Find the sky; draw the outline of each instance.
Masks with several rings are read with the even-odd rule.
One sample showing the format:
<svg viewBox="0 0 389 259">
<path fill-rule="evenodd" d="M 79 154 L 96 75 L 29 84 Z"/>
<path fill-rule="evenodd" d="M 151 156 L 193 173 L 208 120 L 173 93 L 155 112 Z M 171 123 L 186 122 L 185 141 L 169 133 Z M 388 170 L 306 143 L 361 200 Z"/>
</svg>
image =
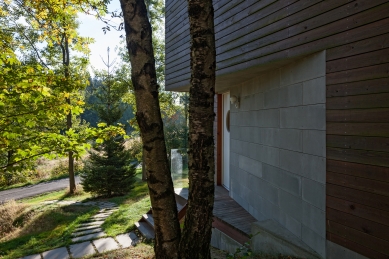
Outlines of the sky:
<svg viewBox="0 0 389 259">
<path fill-rule="evenodd" d="M 95 43 L 91 44 L 90 47 L 91 51 L 90 60 L 90 65 L 97 69 L 107 69 L 101 58 L 102 57 L 106 62 L 107 58 L 107 48 L 110 47 L 111 51 L 110 50 L 111 61 L 114 57 L 118 57 L 114 53 L 115 46 L 119 47 L 121 39 L 120 35 L 125 34 L 124 31 L 116 31 L 112 29 L 105 34 L 102 29 L 102 27 L 105 27 L 105 23 L 97 19 L 91 15 L 79 14 L 79 19 L 80 25 L 78 31 L 81 36 L 95 38 Z M 109 12 L 116 11 L 120 12 L 120 4 L 119 0 L 112 0 L 108 7 Z M 119 27 L 120 21 L 121 20 L 116 18 L 113 22 Z"/>
</svg>

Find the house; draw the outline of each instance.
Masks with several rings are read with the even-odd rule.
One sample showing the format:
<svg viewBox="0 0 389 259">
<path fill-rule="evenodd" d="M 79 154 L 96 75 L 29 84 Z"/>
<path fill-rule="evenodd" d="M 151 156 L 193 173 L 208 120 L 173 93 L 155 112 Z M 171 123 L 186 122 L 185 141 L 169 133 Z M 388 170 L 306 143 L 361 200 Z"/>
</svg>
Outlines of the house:
<svg viewBox="0 0 389 259">
<path fill-rule="evenodd" d="M 289 235 L 290 242 L 301 242 L 318 254 L 318 258 L 389 258 L 389 0 L 287 0 L 214 0 L 217 61 L 216 84 L 217 100 L 217 183 L 229 191 L 228 195 L 238 203 L 259 222 L 272 221 Z M 183 0 L 166 0 L 166 90 L 185 91 L 189 90 L 190 70 L 190 41 L 187 2 Z"/>
</svg>

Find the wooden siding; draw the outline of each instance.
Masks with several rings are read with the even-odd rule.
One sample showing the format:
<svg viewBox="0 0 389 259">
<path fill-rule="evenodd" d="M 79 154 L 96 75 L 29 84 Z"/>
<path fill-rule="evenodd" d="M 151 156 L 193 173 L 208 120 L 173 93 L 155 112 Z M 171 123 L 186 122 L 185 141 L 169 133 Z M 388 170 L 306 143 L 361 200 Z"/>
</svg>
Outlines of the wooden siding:
<svg viewBox="0 0 389 259">
<path fill-rule="evenodd" d="M 389 33 L 389 4 L 388 0 L 333 0 L 329 1 L 311 0 L 300 1 L 294 0 L 285 1 L 267 0 L 235 0 L 231 1 L 220 0 L 214 2 L 217 57 L 217 75 L 226 75 L 249 68 L 288 59 L 302 56 L 322 50 L 340 46 L 344 47 L 328 53 L 329 56 L 348 57 L 352 55 L 353 50 L 343 45 L 350 42 L 360 41 L 360 48 L 368 52 L 380 46 L 389 44 L 383 34 Z M 172 0 L 167 0 L 166 25 L 166 83 L 167 89 L 173 90 L 189 84 L 190 74 L 189 62 L 190 58 L 189 51 L 189 28 L 186 1 Z M 359 62 L 372 62 L 376 59 L 387 59 L 388 55 L 382 55 L 388 51 L 382 50 L 382 52 L 372 53 L 373 57 L 368 54 L 356 57 L 354 63 L 357 67 Z M 335 71 L 342 62 L 340 60 L 327 64 Z M 333 81 L 345 76 L 341 73 L 334 74 Z M 381 73 L 388 73 L 387 67 L 380 67 Z M 374 73 L 372 70 L 365 73 Z"/>
<path fill-rule="evenodd" d="M 326 101 L 327 139 L 327 204 L 326 212 L 327 234 L 327 239 L 331 241 L 370 258 L 389 258 L 389 35 L 387 31 L 389 24 L 389 12 L 382 20 L 360 25 L 353 30 L 352 37 L 347 35 L 345 43 L 326 49 L 326 71 L 327 97 Z M 362 16 L 366 13 L 364 21 L 373 21 L 366 16 L 370 12 L 387 9 L 386 3 L 378 7 L 370 9 L 358 14 Z M 377 24 L 382 24 L 386 29 L 382 30 L 375 30 Z"/>
<path fill-rule="evenodd" d="M 272 65 L 278 66 L 290 60 L 326 49 L 327 167 L 327 196 L 326 205 L 327 239 L 344 247 L 371 258 L 389 258 L 389 84 L 389 0 L 330 0 L 326 1 L 314 0 L 290 0 L 286 1 L 266 0 L 214 0 L 217 59 L 217 88 L 221 78 L 247 71 L 245 76 L 268 68 Z M 189 31 L 186 1 L 174 0 L 167 0 L 166 35 L 166 85 L 169 90 L 182 89 L 188 85 L 190 76 L 189 61 Z"/>
</svg>

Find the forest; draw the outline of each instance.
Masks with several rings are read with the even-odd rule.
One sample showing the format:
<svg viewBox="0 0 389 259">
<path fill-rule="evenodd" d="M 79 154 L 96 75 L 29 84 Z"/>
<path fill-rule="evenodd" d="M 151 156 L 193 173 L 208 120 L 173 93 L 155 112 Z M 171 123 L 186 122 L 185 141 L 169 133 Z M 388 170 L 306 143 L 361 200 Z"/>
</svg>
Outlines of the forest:
<svg viewBox="0 0 389 259">
<path fill-rule="evenodd" d="M 122 135 L 132 143 L 132 158 L 138 162 L 142 162 L 142 152 L 139 137 L 139 128 L 134 117 L 135 103 L 130 75 L 130 63 L 122 40 L 122 46 L 111 46 L 112 51 L 101 50 L 103 63 L 106 69 L 91 69 L 89 45 L 94 43 L 94 39 L 82 36 L 78 32 L 77 16 L 81 13 L 93 15 L 99 19 L 109 37 L 110 24 L 105 21 L 107 13 L 106 6 L 103 2 L 95 2 L 96 6 L 91 2 L 81 3 L 77 1 L 10 1 L 0 3 L 0 45 L 1 51 L 0 62 L 1 68 L 0 79 L 0 187 L 8 186 L 48 177 L 37 168 L 42 160 L 60 159 L 66 157 L 70 160 L 76 159 L 76 174 L 82 167 L 82 160 L 95 142 L 101 142 L 113 134 Z M 162 87 L 160 98 L 168 148 L 182 148 L 186 145 L 187 131 L 187 117 L 185 109 L 188 102 L 187 95 L 163 91 L 164 77 L 164 37 L 159 34 L 164 17 L 162 1 L 150 2 L 151 21 L 154 29 L 154 45 L 159 83 Z M 123 113 L 114 125 L 106 125 L 98 115 L 98 110 L 105 107 L 111 97 L 116 98 Z M 113 90 L 104 100 L 97 97 L 102 94 L 107 80 L 113 82 Z"/>
</svg>

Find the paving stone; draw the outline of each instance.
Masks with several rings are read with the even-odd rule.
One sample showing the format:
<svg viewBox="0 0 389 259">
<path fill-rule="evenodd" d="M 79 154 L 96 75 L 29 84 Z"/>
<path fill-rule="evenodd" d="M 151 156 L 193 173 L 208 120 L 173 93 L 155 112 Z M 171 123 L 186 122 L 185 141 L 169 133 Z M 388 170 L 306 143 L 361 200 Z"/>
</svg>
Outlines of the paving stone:
<svg viewBox="0 0 389 259">
<path fill-rule="evenodd" d="M 76 242 L 90 240 L 105 236 L 107 234 L 103 232 L 96 232 L 98 233 L 88 234 L 90 235 L 81 236 L 73 238 L 72 237 L 72 242 Z"/>
<path fill-rule="evenodd" d="M 48 251 L 42 253 L 44 259 L 69 259 L 70 257 L 66 248 L 67 247 L 63 247 Z"/>
<path fill-rule="evenodd" d="M 80 224 L 80 227 L 85 227 L 95 225 L 100 225 L 104 223 L 104 221 L 93 221 L 91 222 Z"/>
<path fill-rule="evenodd" d="M 84 205 L 93 205 L 93 206 L 97 205 L 96 202 L 92 202 L 91 201 L 82 203 Z"/>
<path fill-rule="evenodd" d="M 93 216 L 92 218 L 105 218 L 109 217 L 112 213 L 107 213 L 105 214 L 98 214 Z"/>
<path fill-rule="evenodd" d="M 39 254 L 35 254 L 37 255 L 30 255 L 19 259 L 41 259 L 41 255 Z"/>
<path fill-rule="evenodd" d="M 96 253 L 94 248 L 91 242 L 87 241 L 89 242 L 78 243 L 80 244 L 75 244 L 70 246 L 70 252 L 73 258 L 79 258 L 83 257 L 87 255 L 91 255 Z"/>
<path fill-rule="evenodd" d="M 96 225 L 93 225 L 89 226 L 81 226 L 76 229 L 75 232 L 82 231 L 86 230 L 91 229 L 99 228 L 101 226 Z"/>
<path fill-rule="evenodd" d="M 99 232 L 103 231 L 102 230 L 101 228 L 94 228 L 96 229 L 91 229 L 77 232 L 73 233 L 72 232 L 72 236 L 80 236 L 94 233 Z"/>
<path fill-rule="evenodd" d="M 93 241 L 94 244 L 99 253 L 101 253 L 105 251 L 114 250 L 119 248 L 119 245 L 115 242 L 113 238 L 109 237 L 111 238 L 104 238 L 96 240 Z"/>
<path fill-rule="evenodd" d="M 133 244 L 133 242 L 129 235 L 130 234 L 124 234 L 116 236 L 116 239 L 118 242 L 122 247 L 123 248 L 127 248 L 132 246 Z"/>
</svg>

